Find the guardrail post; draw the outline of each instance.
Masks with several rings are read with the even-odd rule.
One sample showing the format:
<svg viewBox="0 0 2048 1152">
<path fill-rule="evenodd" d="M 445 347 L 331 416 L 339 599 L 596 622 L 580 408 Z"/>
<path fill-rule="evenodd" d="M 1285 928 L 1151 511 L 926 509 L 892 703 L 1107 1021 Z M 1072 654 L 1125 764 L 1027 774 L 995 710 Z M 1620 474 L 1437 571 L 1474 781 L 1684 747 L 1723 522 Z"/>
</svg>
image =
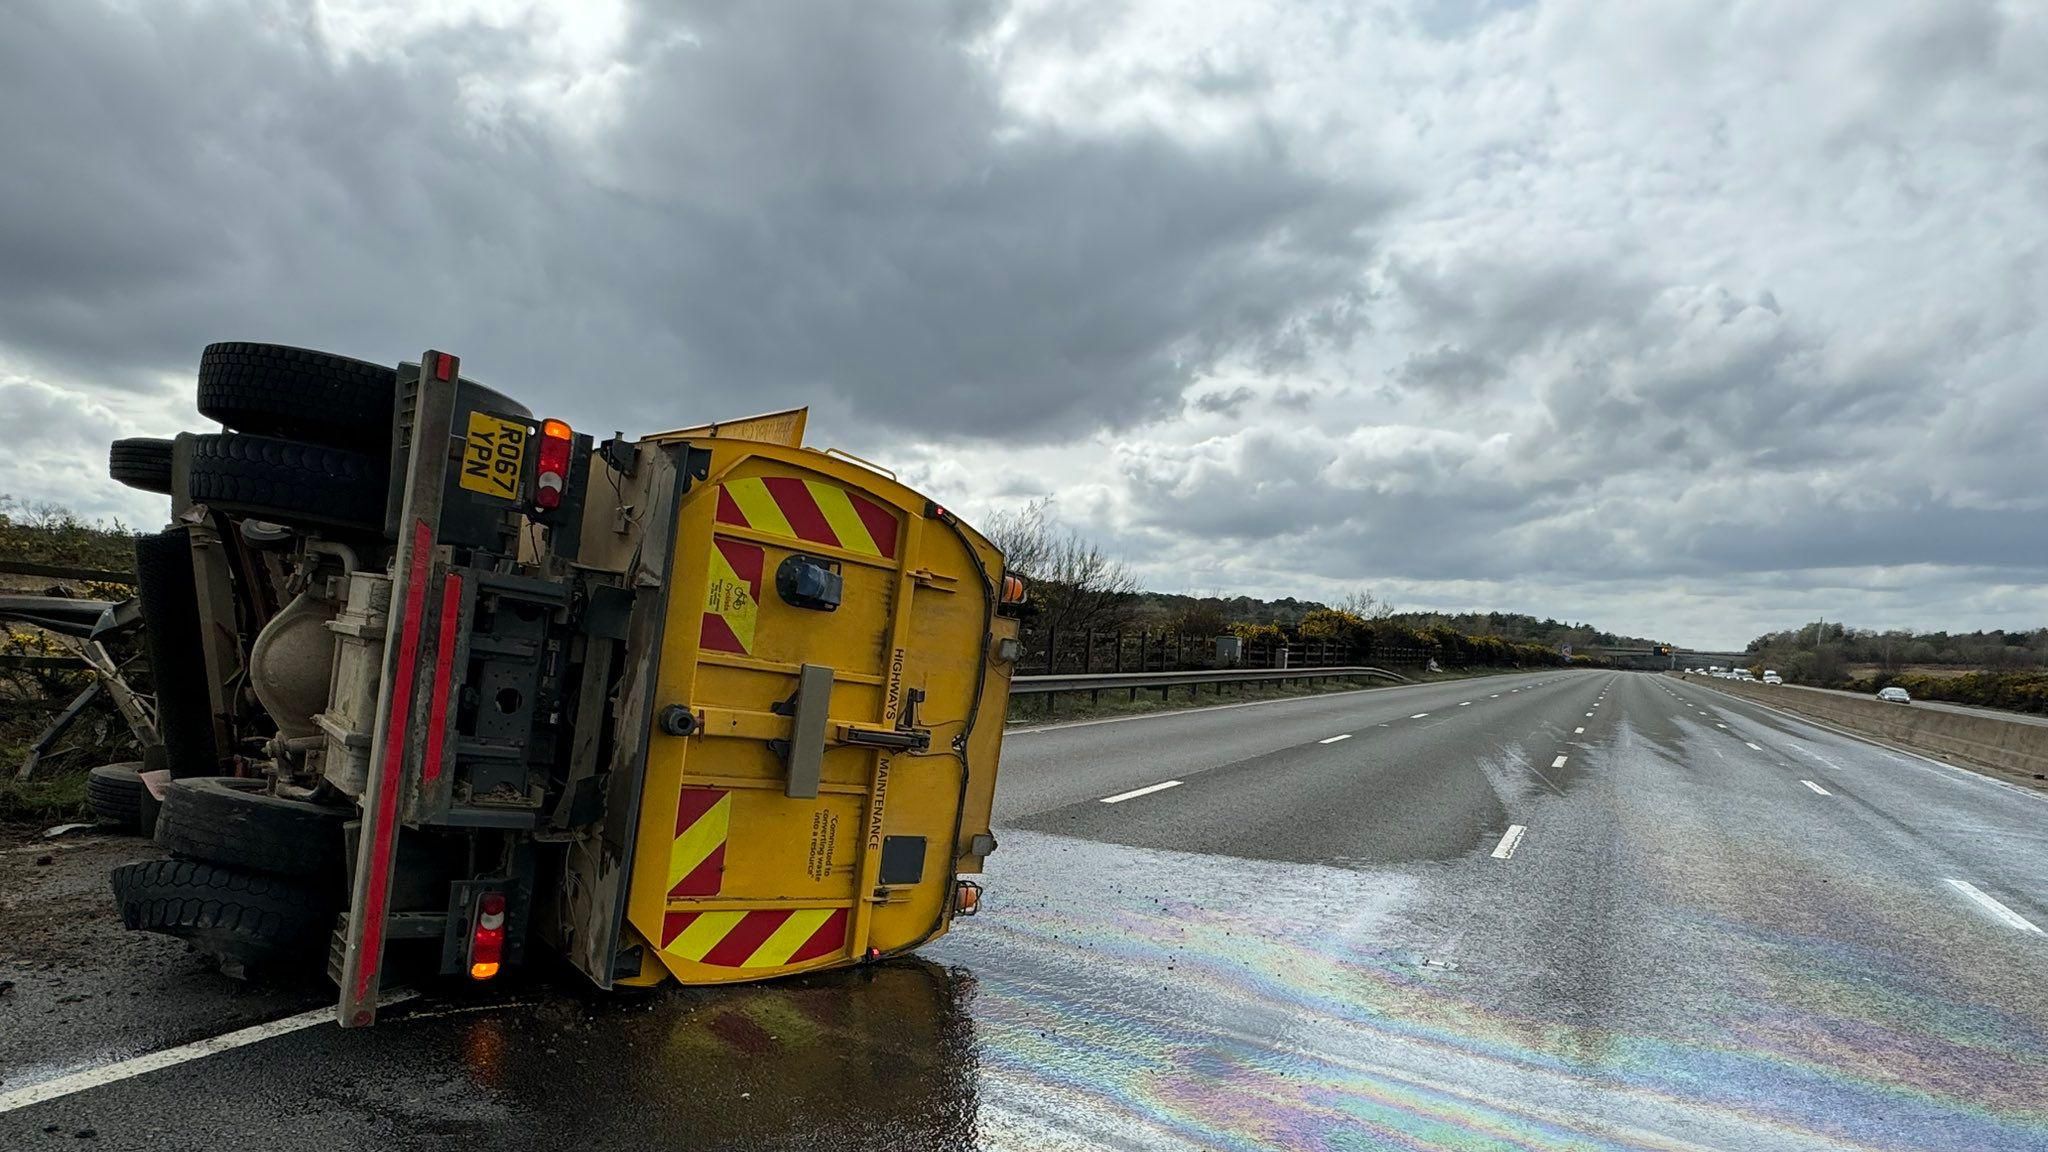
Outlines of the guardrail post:
<svg viewBox="0 0 2048 1152">
<path fill-rule="evenodd" d="M 1138 672 L 1149 671 L 1149 630 L 1142 628 L 1138 639 L 1137 652 L 1139 665 Z M 1129 698 L 1131 702 L 1135 704 L 1138 694 L 1138 689 L 1134 688 L 1130 691 Z"/>
<path fill-rule="evenodd" d="M 1092 673 L 1095 654 L 1096 640 L 1095 630 L 1091 627 L 1085 630 L 1084 672 Z M 1091 706 L 1098 706 L 1100 702 L 1100 690 L 1091 691 Z"/>
</svg>

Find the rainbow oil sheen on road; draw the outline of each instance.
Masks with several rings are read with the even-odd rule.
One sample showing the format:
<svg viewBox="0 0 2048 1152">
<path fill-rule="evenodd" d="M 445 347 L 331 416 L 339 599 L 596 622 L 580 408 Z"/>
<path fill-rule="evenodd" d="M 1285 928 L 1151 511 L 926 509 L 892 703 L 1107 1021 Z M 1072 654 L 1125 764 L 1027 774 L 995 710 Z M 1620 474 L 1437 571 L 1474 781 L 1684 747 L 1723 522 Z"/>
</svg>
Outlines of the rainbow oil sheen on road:
<svg viewBox="0 0 2048 1152">
<path fill-rule="evenodd" d="M 1762 972 L 1695 973 L 1697 981 L 1726 981 L 1725 1019 L 1696 1021 L 1684 1036 L 1588 1032 L 1548 1021 L 1541 1003 L 1517 1012 L 1479 1006 L 1481 974 L 1427 967 L 1403 915 L 1425 885 L 1397 872 L 1358 872 L 1144 850 L 1011 832 L 996 883 L 1002 910 L 933 950 L 932 957 L 973 971 L 978 991 L 971 1004 L 979 1068 L 979 1129 L 991 1145 L 1337 1149 L 1853 1148 L 1990 1149 L 2048 1147 L 2048 1102 L 2037 1090 L 2045 1061 L 2039 1030 L 1966 1005 L 1939 1003 L 1899 974 L 1794 938 L 1754 941 Z M 1772 987 L 1802 999 L 1756 999 Z M 1741 924 L 1712 926 L 1743 940 Z"/>
</svg>

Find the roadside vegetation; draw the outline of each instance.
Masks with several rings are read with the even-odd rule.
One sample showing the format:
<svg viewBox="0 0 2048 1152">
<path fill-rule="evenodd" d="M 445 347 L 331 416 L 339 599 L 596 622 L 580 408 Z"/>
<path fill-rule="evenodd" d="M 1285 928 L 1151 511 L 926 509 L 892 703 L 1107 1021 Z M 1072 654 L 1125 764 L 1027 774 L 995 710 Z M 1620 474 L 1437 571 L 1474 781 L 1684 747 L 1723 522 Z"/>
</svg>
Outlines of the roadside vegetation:
<svg viewBox="0 0 2048 1152">
<path fill-rule="evenodd" d="M 1313 652 L 1325 663 L 1355 662 L 1419 674 L 1433 662 L 1441 669 L 1470 671 L 1593 664 L 1591 660 L 1566 656 L 1568 647 L 1649 645 L 1650 641 L 1617 635 L 1585 625 L 1510 613 L 1447 613 L 1402 611 L 1365 588 L 1329 603 L 1290 597 L 1272 600 L 1221 594 L 1162 593 L 1142 590 L 1125 564 L 1057 518 L 1050 500 L 1040 500 L 989 516 L 982 530 L 1004 551 L 1009 567 L 1029 580 L 1031 594 L 1022 619 L 1025 672 L 1204 667 L 1214 663 L 1214 638 L 1228 635 L 1243 641 L 1245 663 L 1269 667 L 1278 648 L 1289 647 L 1296 665 Z"/>
<path fill-rule="evenodd" d="M 1892 686 L 1905 688 L 1911 697 L 2025 712 L 2048 713 L 2048 628 L 2013 632 L 1998 630 L 1965 633 L 1861 630 L 1838 623 L 1818 622 L 1796 629 L 1765 634 L 1748 644 L 1751 671 L 1776 670 L 1792 683 L 1870 693 Z"/>
<path fill-rule="evenodd" d="M 86 773 L 93 767 L 138 756 L 125 723 L 103 700 L 93 703 L 60 742 L 44 756 L 31 780 L 14 778 L 31 745 L 62 708 L 88 684 L 84 670 L 66 660 L 66 651 L 41 630 L 17 625 L 0 625 L 0 823 L 50 823 L 86 817 Z M 133 568 L 133 548 L 131 531 L 117 522 L 87 521 L 53 504 L 29 505 L 0 494 L 0 559 L 117 572 Z M 126 586 L 28 576 L 0 576 L 0 592 L 19 595 L 53 595 L 112 600 L 128 595 Z"/>
</svg>

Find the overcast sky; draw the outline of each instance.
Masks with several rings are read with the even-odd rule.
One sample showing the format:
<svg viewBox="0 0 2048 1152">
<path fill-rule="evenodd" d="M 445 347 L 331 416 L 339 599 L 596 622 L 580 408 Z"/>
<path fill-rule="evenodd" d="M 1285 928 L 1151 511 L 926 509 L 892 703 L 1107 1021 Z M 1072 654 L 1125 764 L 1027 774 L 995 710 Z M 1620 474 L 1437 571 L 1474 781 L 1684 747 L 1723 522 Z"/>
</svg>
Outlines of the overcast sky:
<svg viewBox="0 0 2048 1152">
<path fill-rule="evenodd" d="M 1820 615 L 1869 626 L 2035 627 L 2048 620 L 2048 5 L 2032 0 L 1261 3 L 1106 2 L 761 4 L 0 0 L 0 397 L 11 431 L 0 491 L 151 526 L 162 503 L 105 479 L 106 440 L 196 428 L 191 372 L 209 340 L 271 339 L 396 363 L 433 344 L 462 354 L 466 371 L 588 430 L 650 430 L 810 403 L 813 438 L 882 462 L 970 517 L 1041 495 L 1160 590 L 1330 597 L 1368 585 L 1403 608 L 1523 610 L 1696 645 L 1728 645 Z"/>
</svg>

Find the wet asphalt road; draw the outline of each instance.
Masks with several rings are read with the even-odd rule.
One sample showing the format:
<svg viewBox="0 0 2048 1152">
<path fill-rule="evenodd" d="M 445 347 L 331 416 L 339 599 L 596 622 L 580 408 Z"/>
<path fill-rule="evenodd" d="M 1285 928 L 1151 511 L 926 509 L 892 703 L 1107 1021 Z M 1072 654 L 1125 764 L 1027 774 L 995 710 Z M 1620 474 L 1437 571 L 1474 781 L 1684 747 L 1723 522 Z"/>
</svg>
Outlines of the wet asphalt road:
<svg viewBox="0 0 2048 1152">
<path fill-rule="evenodd" d="M 768 987 L 610 999 L 578 996 L 568 980 L 507 989 L 511 1004 L 414 1001 L 364 1033 L 317 1027 L 0 1115 L 0 1148 L 97 1145 L 124 1148 L 1413 1148 L 2048 1149 L 2048 938 L 2026 925 L 2048 926 L 2048 800 L 2004 784 L 1868 745 L 1671 677 L 1545 672 L 1012 733 L 1007 741 L 988 909 L 910 963 Z M 146 936 L 28 971 L 0 1006 L 0 1090 L 320 1003 L 324 992 L 238 994 Z M 60 978 L 93 998 L 60 1007 L 50 994 Z"/>
</svg>

